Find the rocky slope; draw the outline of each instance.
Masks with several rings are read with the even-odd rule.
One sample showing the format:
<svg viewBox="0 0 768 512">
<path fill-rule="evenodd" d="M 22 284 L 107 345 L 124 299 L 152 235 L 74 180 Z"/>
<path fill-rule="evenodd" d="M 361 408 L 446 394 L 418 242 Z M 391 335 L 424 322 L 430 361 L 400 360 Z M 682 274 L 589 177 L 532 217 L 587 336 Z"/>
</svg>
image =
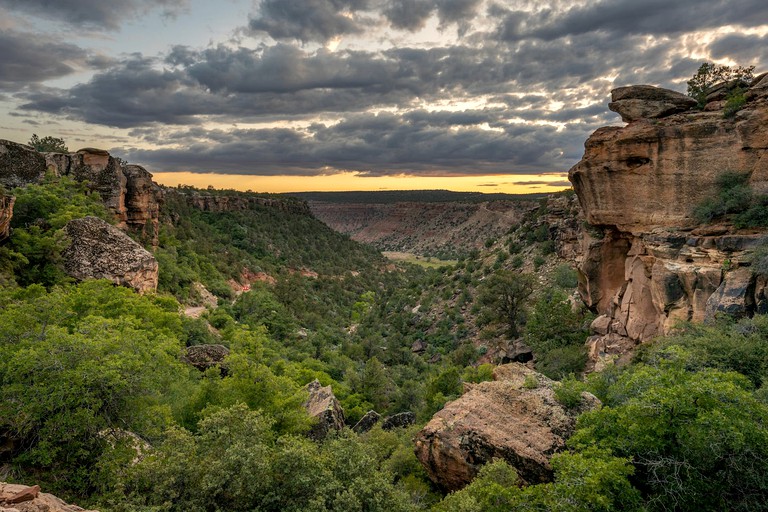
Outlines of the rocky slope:
<svg viewBox="0 0 768 512">
<path fill-rule="evenodd" d="M 748 173 L 750 186 L 755 193 L 768 192 L 768 76 L 756 79 L 746 92 L 747 105 L 731 117 L 724 116 L 724 91 L 710 95 L 710 102 L 703 111 L 693 110 L 694 102 L 676 92 L 648 86 L 625 87 L 613 91 L 610 107 L 629 123 L 625 126 L 600 128 L 586 141 L 584 158 L 568 172 L 590 228 L 583 233 L 580 267 L 582 276 L 581 293 L 586 303 L 600 314 L 593 324 L 594 335 L 590 340 L 591 366 L 598 369 L 609 360 L 627 358 L 635 345 L 670 331 L 679 320 L 702 321 L 725 311 L 738 315 L 750 315 L 766 308 L 765 283 L 749 270 L 750 252 L 765 235 L 764 230 L 739 229 L 727 222 L 703 226 L 694 219 L 693 209 L 703 201 L 718 195 L 718 179 L 726 172 Z"/>
<path fill-rule="evenodd" d="M 498 237 L 506 233 L 521 220 L 524 213 L 537 205 L 536 201 L 499 201 L 480 202 L 433 202 L 361 203 L 337 203 L 321 201 L 310 201 L 309 206 L 316 217 L 338 232 L 350 235 L 353 240 L 370 244 L 384 251 L 399 251 L 425 255 L 436 255 L 442 253 L 455 254 L 482 247 L 486 240 Z"/>
</svg>

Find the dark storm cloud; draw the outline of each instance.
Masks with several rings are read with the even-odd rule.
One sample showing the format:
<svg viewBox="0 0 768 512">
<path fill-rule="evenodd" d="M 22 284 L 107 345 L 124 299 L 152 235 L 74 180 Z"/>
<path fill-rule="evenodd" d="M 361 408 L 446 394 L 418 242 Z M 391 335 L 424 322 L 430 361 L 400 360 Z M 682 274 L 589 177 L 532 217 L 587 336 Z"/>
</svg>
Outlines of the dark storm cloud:
<svg viewBox="0 0 768 512">
<path fill-rule="evenodd" d="M 34 35 L 9 30 L 0 32 L 0 89 L 9 90 L 17 90 L 27 84 L 40 82 L 65 76 L 75 72 L 78 68 L 103 67 L 108 63 L 106 59 L 93 56 L 85 50 L 72 44 L 65 43 L 40 35 Z"/>
<path fill-rule="evenodd" d="M 337 36 L 362 32 L 362 27 L 359 21 L 353 18 L 350 14 L 365 8 L 367 3 L 363 0 L 262 0 L 258 10 L 258 16 L 250 19 L 249 28 L 256 32 L 265 32 L 275 40 L 294 39 L 306 42 L 311 41 L 326 41 Z"/>
<path fill-rule="evenodd" d="M 415 31 L 423 27 L 434 11 L 435 8 L 433 0 L 390 0 L 384 9 L 383 13 L 393 27 L 411 31 Z"/>
<path fill-rule="evenodd" d="M 631 39 L 606 47 L 605 36 L 590 34 L 576 38 L 580 44 L 564 45 L 557 42 L 521 42 L 513 45 L 459 46 L 428 49 L 400 48 L 379 52 L 307 52 L 283 43 L 257 49 L 214 47 L 202 51 L 176 46 L 163 61 L 136 55 L 67 90 L 46 89 L 18 96 L 25 100 L 22 110 L 46 112 L 88 122 L 119 127 L 135 127 L 156 123 L 199 124 L 199 116 L 214 116 L 224 121 L 270 120 L 288 116 L 311 116 L 319 113 L 344 114 L 385 107 L 411 108 L 424 101 L 473 99 L 487 94 L 508 105 L 502 110 L 440 114 L 440 123 L 458 126 L 487 122 L 494 127 L 508 118 L 541 119 L 557 122 L 581 122 L 588 117 L 594 123 L 615 117 L 604 108 L 612 84 L 589 85 L 589 78 L 614 72 L 623 83 L 647 82 L 642 70 L 655 70 L 654 57 L 669 50 L 666 46 L 634 59 L 626 58 L 636 42 Z M 567 103 L 563 109 L 550 112 L 548 104 L 554 96 Z M 511 90 L 529 90 L 526 96 L 506 94 Z M 413 122 L 422 114 L 416 110 L 408 114 Z M 572 107 L 579 102 L 587 107 Z"/>
<path fill-rule="evenodd" d="M 383 15 L 384 19 L 394 28 L 412 31 L 422 28 L 431 16 L 436 16 L 442 29 L 456 24 L 459 35 L 463 35 L 471 29 L 471 24 L 478 14 L 483 0 L 261 0 L 256 13 L 249 21 L 248 29 L 255 33 L 265 33 L 276 40 L 298 40 L 304 42 L 324 42 L 339 36 L 358 34 L 374 25 L 378 16 Z"/>
<path fill-rule="evenodd" d="M 495 14 L 505 14 L 499 32 L 504 39 L 515 40 L 532 37 L 550 40 L 598 31 L 627 35 L 637 34 L 670 35 L 712 28 L 730 24 L 742 26 L 761 26 L 768 18 L 768 3 L 763 0 L 741 0 L 737 2 L 727 2 L 720 0 L 700 0 L 695 3 L 664 0 L 604 0 L 564 9 L 543 9 L 534 14 L 495 7 Z"/>
<path fill-rule="evenodd" d="M 753 62 L 757 61 L 764 62 L 768 59 L 768 36 L 749 35 L 734 33 L 719 38 L 710 45 L 712 56 L 717 59 L 729 57 L 733 59 L 737 62 Z"/>
<path fill-rule="evenodd" d="M 491 172 L 522 173 L 567 168 L 572 158 L 580 156 L 585 132 L 580 130 L 563 134 L 545 127 L 515 126 L 504 132 L 485 130 L 475 127 L 455 129 L 436 122 L 414 122 L 393 114 L 356 114 L 335 125 L 316 124 L 303 131 L 282 128 L 268 129 L 199 131 L 194 129 L 156 134 L 148 130 L 134 131 L 133 135 L 146 134 L 155 142 L 161 142 L 172 146 L 153 150 L 120 150 L 131 160 L 162 171 L 188 170 L 199 172 L 228 172 L 265 175 L 291 174 L 314 175 L 332 169 L 357 171 L 373 176 L 403 173 L 445 175 L 483 174 Z"/>
<path fill-rule="evenodd" d="M 4 7 L 37 17 L 45 18 L 69 23 L 79 26 L 85 25 L 90 28 L 103 29 L 114 29 L 120 26 L 125 20 L 155 9 L 160 9 L 164 15 L 172 16 L 187 7 L 188 0 L 122 0 L 115 2 L 108 2 L 100 0 L 0 0 L 0 7 Z"/>
</svg>

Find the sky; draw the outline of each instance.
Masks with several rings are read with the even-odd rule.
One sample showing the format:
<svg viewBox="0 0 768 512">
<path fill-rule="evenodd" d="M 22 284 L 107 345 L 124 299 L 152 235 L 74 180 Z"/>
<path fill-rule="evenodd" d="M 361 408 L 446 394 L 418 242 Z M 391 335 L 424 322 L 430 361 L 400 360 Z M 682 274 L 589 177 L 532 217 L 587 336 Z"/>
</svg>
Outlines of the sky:
<svg viewBox="0 0 768 512">
<path fill-rule="evenodd" d="M 63 137 L 71 150 L 94 146 L 146 167 L 160 183 L 274 192 L 320 190 L 441 189 L 493 192 L 551 192 L 567 186 L 566 172 L 582 157 L 585 139 L 598 127 L 622 122 L 607 106 L 612 88 L 634 84 L 651 84 L 685 92 L 686 82 L 705 60 L 729 65 L 755 65 L 758 73 L 768 67 L 768 1 L 762 0 L 207 0 L 0 0 L 0 138 L 26 143 L 32 135 Z"/>
</svg>

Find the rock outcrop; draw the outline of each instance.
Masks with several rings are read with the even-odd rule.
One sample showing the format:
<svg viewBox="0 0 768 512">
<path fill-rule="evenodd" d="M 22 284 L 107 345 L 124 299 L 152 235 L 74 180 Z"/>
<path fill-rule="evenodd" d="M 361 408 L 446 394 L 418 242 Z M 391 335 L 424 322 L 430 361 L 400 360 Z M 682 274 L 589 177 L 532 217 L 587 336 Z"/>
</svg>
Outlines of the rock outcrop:
<svg viewBox="0 0 768 512">
<path fill-rule="evenodd" d="M 381 419 L 381 415 L 373 410 L 369 410 L 352 428 L 353 431 L 359 434 L 362 434 L 371 430 Z"/>
<path fill-rule="evenodd" d="M 98 512 L 96 511 L 88 511 L 75 505 L 68 505 L 62 500 L 53 495 L 41 492 L 40 487 L 36 485 L 31 487 L 22 485 L 5 483 L 0 483 L 0 512 Z"/>
<path fill-rule="evenodd" d="M 68 248 L 61 252 L 65 271 L 72 277 L 79 280 L 91 278 L 110 280 L 116 284 L 132 288 L 141 293 L 155 291 L 158 284 L 158 264 L 156 259 L 140 245 L 119 229 L 98 218 L 93 217 L 71 220 L 64 229 L 71 242 Z"/>
<path fill-rule="evenodd" d="M 586 304 L 600 315 L 591 326 L 595 335 L 590 340 L 590 369 L 599 369 L 609 361 L 627 359 L 635 344 L 669 332 L 679 320 L 700 322 L 721 312 L 752 315 L 764 295 L 764 285 L 758 285 L 748 268 L 750 251 L 767 234 L 762 230 L 739 230 L 729 224 L 701 227 L 692 215 L 696 206 L 709 197 L 717 197 L 719 177 L 730 170 L 749 174 L 749 184 L 756 193 L 768 193 L 768 89 L 756 85 L 746 92 L 749 100 L 744 109 L 726 119 L 716 96 L 704 111 L 691 110 L 693 104 L 672 91 L 643 86 L 615 89 L 611 107 L 630 123 L 626 126 L 600 128 L 586 141 L 584 158 L 568 172 L 584 212 L 587 227 L 581 235 L 582 248 L 579 260 L 582 277 L 580 291 Z"/>
<path fill-rule="evenodd" d="M 398 428 L 406 428 L 416 423 L 416 417 L 413 412 L 407 411 L 388 416 L 382 421 L 382 430 L 392 430 Z"/>
<path fill-rule="evenodd" d="M 553 381 L 518 362 L 497 367 L 494 373 L 495 381 L 475 384 L 459 399 L 449 403 L 417 434 L 415 450 L 417 456 L 432 480 L 446 490 L 457 490 L 471 481 L 477 473 L 480 466 L 497 458 L 503 459 L 513 466 L 524 481 L 531 484 L 549 481 L 552 476 L 550 456 L 565 448 L 565 442 L 574 430 L 576 416 L 587 409 L 599 406 L 599 400 L 587 393 L 583 393 L 582 404 L 578 409 L 567 410 L 555 398 Z"/>
<path fill-rule="evenodd" d="M 105 150 L 85 148 L 73 153 L 40 153 L 28 146 L 0 139 L 0 184 L 8 189 L 42 181 L 47 171 L 59 176 L 67 176 L 78 181 L 88 181 L 90 189 L 97 192 L 105 204 L 115 215 L 120 226 L 134 230 L 142 235 L 144 239 L 156 246 L 159 214 L 159 206 L 163 197 L 161 188 L 151 180 L 152 175 L 140 166 L 130 165 L 123 166 Z"/>
<path fill-rule="evenodd" d="M 11 195 L 5 195 L 0 191 L 0 241 L 8 237 L 10 233 L 10 223 L 13 216 L 13 208 L 15 200 L 15 197 Z"/>
<path fill-rule="evenodd" d="M 323 387 L 317 379 L 306 386 L 309 396 L 304 406 L 310 416 L 316 420 L 309 434 L 310 437 L 316 440 L 322 440 L 332 431 L 337 431 L 344 428 L 344 413 L 340 403 L 336 398 L 330 386 Z"/>
</svg>

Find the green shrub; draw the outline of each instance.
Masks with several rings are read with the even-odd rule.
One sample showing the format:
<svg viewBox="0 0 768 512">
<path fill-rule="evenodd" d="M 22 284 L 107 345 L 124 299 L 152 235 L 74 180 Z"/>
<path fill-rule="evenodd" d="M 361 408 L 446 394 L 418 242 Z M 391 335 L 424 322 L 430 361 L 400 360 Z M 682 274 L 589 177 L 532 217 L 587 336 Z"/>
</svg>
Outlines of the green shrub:
<svg viewBox="0 0 768 512">
<path fill-rule="evenodd" d="M 553 275 L 553 281 L 555 285 L 563 289 L 569 290 L 578 287 L 578 275 L 576 271 L 567 264 L 562 264 L 555 268 Z"/>
<path fill-rule="evenodd" d="M 581 404 L 582 400 L 581 393 L 586 390 L 587 386 L 584 382 L 580 381 L 571 374 L 558 384 L 557 384 L 554 390 L 556 400 L 560 403 L 567 409 L 575 409 Z"/>
</svg>

